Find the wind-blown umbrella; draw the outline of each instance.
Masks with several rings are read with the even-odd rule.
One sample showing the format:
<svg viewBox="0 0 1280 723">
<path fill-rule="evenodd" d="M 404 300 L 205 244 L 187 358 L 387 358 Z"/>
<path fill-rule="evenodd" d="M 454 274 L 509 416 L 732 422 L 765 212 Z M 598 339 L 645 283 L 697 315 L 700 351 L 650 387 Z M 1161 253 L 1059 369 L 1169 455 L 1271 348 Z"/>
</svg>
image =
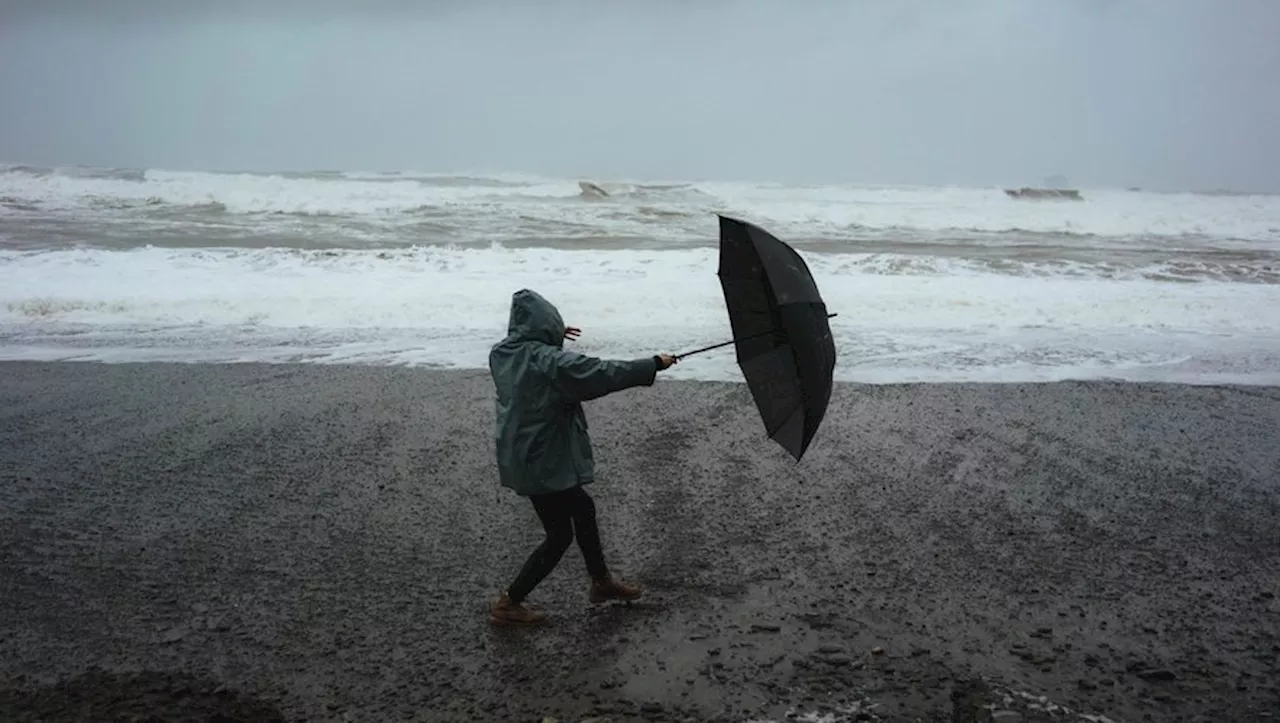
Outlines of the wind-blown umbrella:
<svg viewBox="0 0 1280 723">
<path fill-rule="evenodd" d="M 720 215 L 720 253 L 718 273 L 735 339 L 681 354 L 680 358 L 734 344 L 737 360 L 769 435 L 799 461 L 809 446 L 825 414 L 829 401 L 836 355 L 828 320 L 836 314 L 829 314 L 805 262 L 794 249 L 755 225 Z"/>
</svg>

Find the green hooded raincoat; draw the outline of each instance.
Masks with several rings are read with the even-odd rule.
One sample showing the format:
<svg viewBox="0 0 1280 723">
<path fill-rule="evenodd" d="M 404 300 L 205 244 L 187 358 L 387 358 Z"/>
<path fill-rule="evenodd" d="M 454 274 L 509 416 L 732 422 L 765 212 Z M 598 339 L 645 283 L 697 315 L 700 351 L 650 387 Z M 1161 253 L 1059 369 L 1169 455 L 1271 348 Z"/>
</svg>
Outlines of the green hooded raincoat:
<svg viewBox="0 0 1280 723">
<path fill-rule="evenodd" d="M 628 388 L 654 384 L 658 364 L 655 357 L 630 361 L 604 360 L 563 350 L 565 325 L 556 307 L 534 291 L 525 289 L 513 294 L 507 337 L 490 349 L 489 364 L 496 391 L 496 452 L 501 484 L 524 496 L 555 492 L 594 482 L 593 454 L 582 402 Z"/>
</svg>

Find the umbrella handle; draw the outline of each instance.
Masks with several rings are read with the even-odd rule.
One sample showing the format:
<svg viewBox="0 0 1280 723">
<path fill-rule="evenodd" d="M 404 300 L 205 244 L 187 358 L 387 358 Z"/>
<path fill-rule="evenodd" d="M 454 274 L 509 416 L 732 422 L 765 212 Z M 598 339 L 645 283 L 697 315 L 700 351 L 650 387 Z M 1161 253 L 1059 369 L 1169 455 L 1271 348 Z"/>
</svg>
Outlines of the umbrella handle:
<svg viewBox="0 0 1280 723">
<path fill-rule="evenodd" d="M 754 339 L 774 333 L 774 330 L 770 330 L 762 332 L 744 337 L 738 338 L 697 349 L 674 356 L 675 360 L 680 360 L 686 357 L 727 346 L 734 343 Z M 830 319 L 837 316 L 837 313 L 829 313 L 826 318 Z"/>
</svg>

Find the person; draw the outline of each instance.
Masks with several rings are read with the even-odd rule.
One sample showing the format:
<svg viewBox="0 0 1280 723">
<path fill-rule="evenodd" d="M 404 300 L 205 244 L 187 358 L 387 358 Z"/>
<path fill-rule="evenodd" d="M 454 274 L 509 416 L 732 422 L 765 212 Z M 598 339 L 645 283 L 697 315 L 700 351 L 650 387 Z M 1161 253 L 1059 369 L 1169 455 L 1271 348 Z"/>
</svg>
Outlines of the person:
<svg viewBox="0 0 1280 723">
<path fill-rule="evenodd" d="M 642 594 L 641 587 L 613 578 L 604 560 L 593 502 L 584 487 L 594 481 L 593 452 L 582 402 L 634 387 L 653 385 L 657 373 L 670 367 L 678 360 L 667 353 L 634 360 L 606 360 L 564 350 L 564 339 L 576 339 L 582 330 L 566 326 L 557 308 L 534 290 L 522 289 L 512 295 L 507 336 L 490 349 L 489 365 L 496 392 L 496 452 L 500 483 L 531 502 L 545 532 L 545 539 L 529 556 L 511 584 L 490 604 L 491 622 L 500 625 L 536 625 L 544 622 L 548 614 L 525 605 L 526 596 L 553 570 L 576 536 L 590 578 L 587 598 L 593 603 L 638 599 Z"/>
</svg>

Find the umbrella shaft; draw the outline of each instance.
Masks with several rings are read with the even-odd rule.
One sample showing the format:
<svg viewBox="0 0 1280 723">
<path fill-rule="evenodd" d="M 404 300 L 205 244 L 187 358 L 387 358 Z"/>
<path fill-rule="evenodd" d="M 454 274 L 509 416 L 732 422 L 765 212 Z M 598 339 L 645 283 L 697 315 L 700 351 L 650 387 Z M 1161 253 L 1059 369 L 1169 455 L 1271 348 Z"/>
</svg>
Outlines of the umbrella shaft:
<svg viewBox="0 0 1280 723">
<path fill-rule="evenodd" d="M 775 329 L 739 338 L 708 346 L 691 351 L 676 355 L 675 359 L 682 359 L 689 356 L 724 347 L 734 343 L 762 337 L 774 333 Z M 835 313 L 831 313 L 827 315 L 828 320 L 838 315 Z"/>
</svg>

